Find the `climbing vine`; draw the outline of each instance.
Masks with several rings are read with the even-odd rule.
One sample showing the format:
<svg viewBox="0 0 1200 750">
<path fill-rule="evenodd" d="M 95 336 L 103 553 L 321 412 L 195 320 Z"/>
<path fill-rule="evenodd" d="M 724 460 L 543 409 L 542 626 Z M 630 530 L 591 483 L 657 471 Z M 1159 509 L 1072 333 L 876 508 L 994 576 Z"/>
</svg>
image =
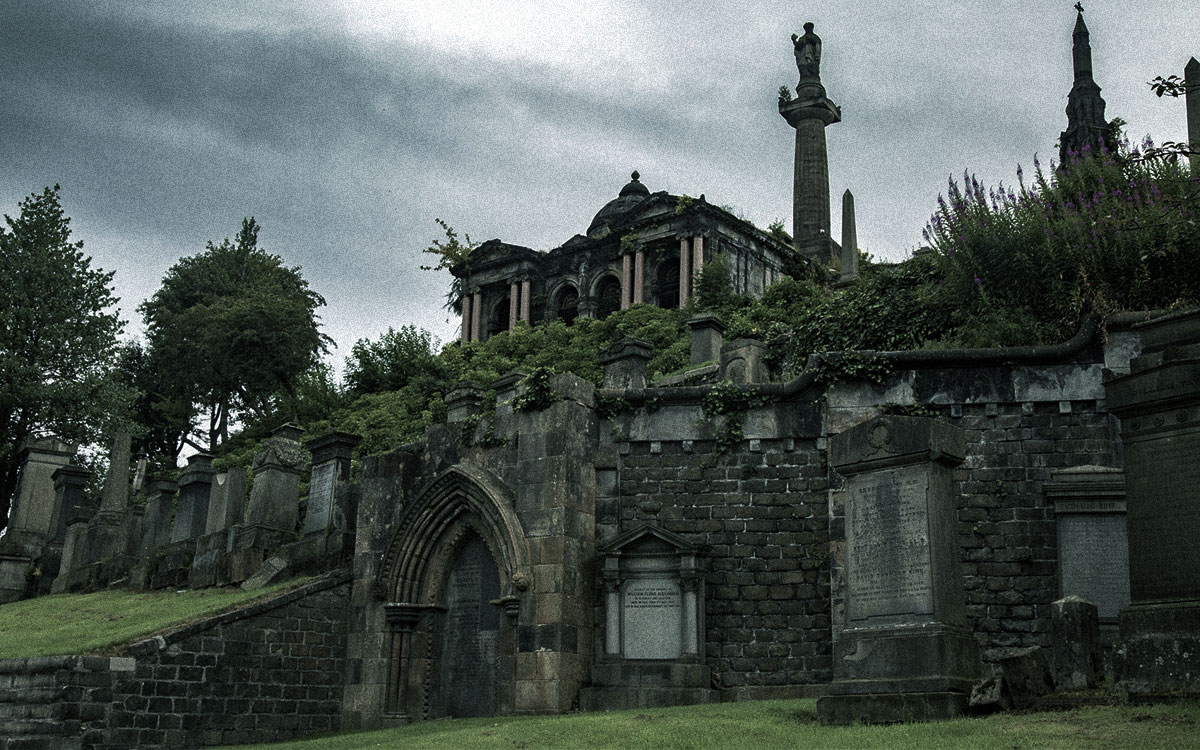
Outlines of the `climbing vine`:
<svg viewBox="0 0 1200 750">
<path fill-rule="evenodd" d="M 768 397 L 726 381 L 713 386 L 702 398 L 701 403 L 704 424 L 715 427 L 714 439 L 719 453 L 723 453 L 735 447 L 744 437 L 744 420 L 746 412 L 753 408 L 765 405 L 770 402 Z"/>
<path fill-rule="evenodd" d="M 537 367 L 522 380 L 518 388 L 518 394 L 511 400 L 513 411 L 526 412 L 541 411 L 547 407 L 556 400 L 552 382 L 554 371 L 548 367 Z"/>
</svg>

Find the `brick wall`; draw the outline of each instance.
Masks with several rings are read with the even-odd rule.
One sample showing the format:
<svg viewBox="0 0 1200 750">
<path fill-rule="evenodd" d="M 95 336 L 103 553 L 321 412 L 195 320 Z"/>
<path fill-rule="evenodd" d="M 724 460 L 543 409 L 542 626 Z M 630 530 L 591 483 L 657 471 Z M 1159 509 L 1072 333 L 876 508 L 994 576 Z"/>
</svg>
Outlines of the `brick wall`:
<svg viewBox="0 0 1200 750">
<path fill-rule="evenodd" d="M 823 451 L 816 450 L 816 440 L 764 439 L 743 441 L 730 452 L 719 453 L 715 441 L 630 442 L 620 460 L 620 496 L 622 526 L 646 520 L 708 547 L 706 583 L 706 659 L 723 688 L 760 688 L 828 682 L 830 678 L 830 628 L 828 591 L 827 472 Z"/>
<path fill-rule="evenodd" d="M 151 748 L 265 742 L 340 729 L 349 587 L 345 576 L 325 579 L 237 612 L 221 615 L 131 646 L 127 657 L 113 658 L 72 656 L 0 661 L 0 750 L 24 748 Z"/>
</svg>

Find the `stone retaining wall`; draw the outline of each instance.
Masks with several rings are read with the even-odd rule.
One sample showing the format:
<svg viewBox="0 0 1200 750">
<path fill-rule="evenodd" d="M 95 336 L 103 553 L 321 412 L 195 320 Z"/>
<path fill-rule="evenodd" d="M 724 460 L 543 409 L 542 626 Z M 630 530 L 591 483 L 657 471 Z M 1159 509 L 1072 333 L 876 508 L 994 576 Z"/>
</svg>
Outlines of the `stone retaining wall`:
<svg viewBox="0 0 1200 750">
<path fill-rule="evenodd" d="M 127 655 L 118 657 L 71 656 L 0 660 L 0 750 L 157 748 L 264 742 L 338 730 L 340 724 L 349 588 L 347 575 L 320 580 L 242 610 L 213 617 L 128 647 Z"/>
</svg>

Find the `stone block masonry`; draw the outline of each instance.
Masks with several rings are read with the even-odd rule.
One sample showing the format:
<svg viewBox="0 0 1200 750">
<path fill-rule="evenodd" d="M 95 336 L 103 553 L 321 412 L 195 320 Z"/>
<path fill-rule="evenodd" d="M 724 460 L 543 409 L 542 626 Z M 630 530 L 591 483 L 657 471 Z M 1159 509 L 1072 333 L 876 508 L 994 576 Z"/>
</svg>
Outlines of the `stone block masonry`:
<svg viewBox="0 0 1200 750">
<path fill-rule="evenodd" d="M 347 575 L 337 574 L 233 613 L 220 615 L 134 645 L 121 657 L 71 656 L 0 660 L 0 750 L 52 749 L 109 750 L 132 748 L 177 748 L 272 741 L 339 730 L 344 677 L 349 587 Z"/>
</svg>

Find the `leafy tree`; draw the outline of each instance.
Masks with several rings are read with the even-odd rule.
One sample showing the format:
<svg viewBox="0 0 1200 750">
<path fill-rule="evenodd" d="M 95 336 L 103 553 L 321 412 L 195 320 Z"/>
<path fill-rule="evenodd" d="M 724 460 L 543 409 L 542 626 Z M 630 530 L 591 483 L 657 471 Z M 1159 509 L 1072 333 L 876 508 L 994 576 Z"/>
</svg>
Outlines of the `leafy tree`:
<svg viewBox="0 0 1200 750">
<path fill-rule="evenodd" d="M 18 475 L 18 453 L 23 440 L 48 433 L 75 442 L 94 442 L 123 415 L 130 394 L 112 376 L 110 366 L 121 327 L 111 284 L 113 273 L 91 267 L 91 259 L 82 253 L 82 242 L 71 242 L 68 217 L 63 212 L 57 186 L 31 195 L 19 204 L 20 214 L 15 218 L 5 215 L 5 226 L 0 226 L 0 290 L 5 304 L 0 308 L 0 519 L 6 519 Z"/>
<path fill-rule="evenodd" d="M 345 382 L 350 391 L 355 394 L 376 393 L 399 390 L 418 375 L 435 373 L 439 365 L 434 349 L 435 341 L 430 333 L 413 325 L 406 325 L 397 331 L 391 328 L 376 341 L 361 339 L 355 343 L 346 362 Z"/>
<path fill-rule="evenodd" d="M 423 270 L 444 270 L 451 271 L 458 267 L 467 268 L 469 257 L 476 246 L 465 233 L 461 241 L 456 231 L 446 222 L 439 218 L 435 218 L 435 222 L 443 229 L 446 240 L 434 239 L 429 246 L 422 251 L 434 255 L 438 261 L 433 265 L 419 267 Z M 461 311 L 461 301 L 464 290 L 462 278 L 455 276 L 447 293 L 446 309 L 456 313 Z"/>
<path fill-rule="evenodd" d="M 297 379 L 315 366 L 331 341 L 320 332 L 316 309 L 326 303 L 322 297 L 310 289 L 297 267 L 285 267 L 281 258 L 257 247 L 259 225 L 251 218 L 244 220 L 235 241 L 224 240 L 219 246 L 209 242 L 205 253 L 181 259 L 168 272 L 159 291 L 140 306 L 146 325 L 150 356 L 162 380 L 165 399 L 193 405 L 193 414 L 206 414 L 207 450 L 216 450 L 228 436 L 230 420 L 248 416 L 262 419 L 274 413 L 281 395 L 295 409 Z"/>
</svg>

